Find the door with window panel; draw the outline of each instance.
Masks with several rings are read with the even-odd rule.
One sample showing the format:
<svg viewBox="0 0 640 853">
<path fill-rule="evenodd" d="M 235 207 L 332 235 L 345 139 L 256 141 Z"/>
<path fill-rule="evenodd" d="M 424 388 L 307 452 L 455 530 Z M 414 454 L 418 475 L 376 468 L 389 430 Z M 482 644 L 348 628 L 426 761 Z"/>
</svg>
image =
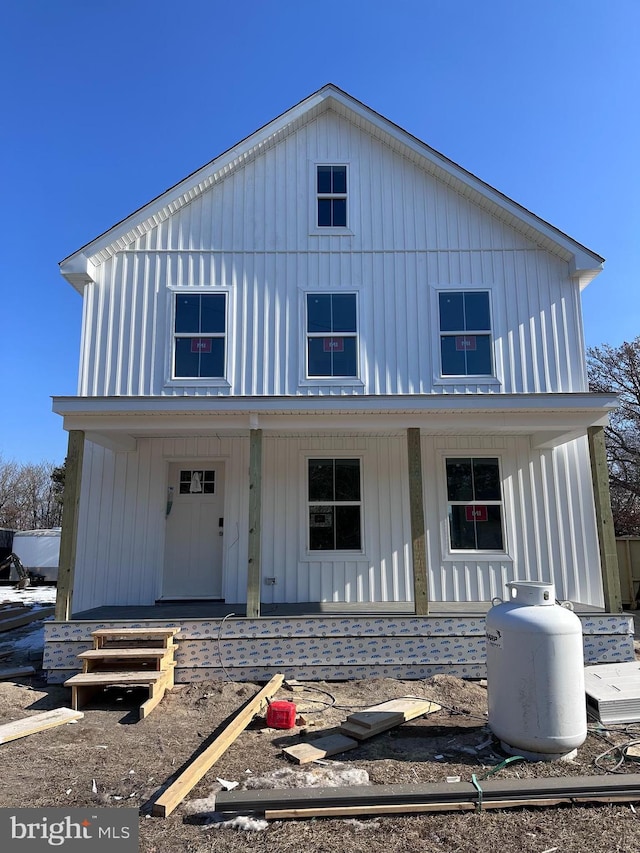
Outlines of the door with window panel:
<svg viewBox="0 0 640 853">
<path fill-rule="evenodd" d="M 175 463 L 170 465 L 166 510 L 165 554 L 162 597 L 174 599 L 205 598 L 222 599 L 222 573 L 224 521 L 224 465 L 219 462 Z"/>
</svg>

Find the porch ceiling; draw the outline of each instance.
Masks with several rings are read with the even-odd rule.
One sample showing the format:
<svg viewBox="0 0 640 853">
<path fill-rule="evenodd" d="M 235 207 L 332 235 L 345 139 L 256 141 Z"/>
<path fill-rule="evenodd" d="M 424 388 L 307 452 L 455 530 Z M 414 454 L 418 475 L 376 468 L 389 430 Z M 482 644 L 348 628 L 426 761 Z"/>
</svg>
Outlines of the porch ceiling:
<svg viewBox="0 0 640 853">
<path fill-rule="evenodd" d="M 142 437 L 230 434 L 246 435 L 252 428 L 274 433 L 402 434 L 410 427 L 421 429 L 424 434 L 529 434 L 533 447 L 553 447 L 584 434 L 589 426 L 607 425 L 608 412 L 617 406 L 617 397 L 607 394 L 574 393 L 568 394 L 416 395 L 388 396 L 370 395 L 307 397 L 57 397 L 53 399 L 53 411 L 63 416 L 65 430 L 83 430 L 88 439 L 111 449 L 133 451 Z"/>
</svg>

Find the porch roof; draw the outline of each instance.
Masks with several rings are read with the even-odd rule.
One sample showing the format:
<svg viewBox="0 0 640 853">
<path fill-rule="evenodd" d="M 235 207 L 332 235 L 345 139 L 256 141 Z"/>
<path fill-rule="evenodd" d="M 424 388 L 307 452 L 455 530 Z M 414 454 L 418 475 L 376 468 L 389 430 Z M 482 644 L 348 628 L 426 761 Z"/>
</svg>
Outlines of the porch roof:
<svg viewBox="0 0 640 853">
<path fill-rule="evenodd" d="M 585 434 L 588 427 L 606 425 L 608 413 L 618 405 L 615 395 L 584 393 L 418 395 L 374 395 L 273 397 L 188 396 L 120 397 L 53 397 L 53 411 L 63 416 L 65 430 L 83 430 L 88 440 L 115 450 L 135 451 L 138 438 L 181 435 L 246 434 L 254 428 L 273 433 L 320 433 L 361 434 L 377 432 L 400 434 L 408 428 L 419 428 L 425 434 L 522 434 L 531 436 L 532 447 L 553 447 Z"/>
</svg>

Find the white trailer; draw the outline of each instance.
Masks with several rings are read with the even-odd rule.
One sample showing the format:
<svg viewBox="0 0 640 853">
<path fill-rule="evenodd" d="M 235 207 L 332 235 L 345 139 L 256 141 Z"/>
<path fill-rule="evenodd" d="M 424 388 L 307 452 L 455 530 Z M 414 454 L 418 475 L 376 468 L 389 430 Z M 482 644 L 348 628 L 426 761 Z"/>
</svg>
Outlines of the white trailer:
<svg viewBox="0 0 640 853">
<path fill-rule="evenodd" d="M 56 582 L 58 574 L 61 528 L 51 528 L 16 532 L 13 539 L 13 552 L 20 560 L 25 569 L 33 579 L 49 582 Z"/>
</svg>

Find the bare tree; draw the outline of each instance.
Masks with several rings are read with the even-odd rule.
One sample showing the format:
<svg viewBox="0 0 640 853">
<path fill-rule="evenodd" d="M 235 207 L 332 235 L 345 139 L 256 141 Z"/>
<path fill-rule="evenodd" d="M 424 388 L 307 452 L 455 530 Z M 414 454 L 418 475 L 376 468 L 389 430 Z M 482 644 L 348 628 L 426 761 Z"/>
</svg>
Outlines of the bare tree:
<svg viewBox="0 0 640 853">
<path fill-rule="evenodd" d="M 0 526 L 16 530 L 39 529 L 59 526 L 61 522 L 62 507 L 59 469 L 49 462 L 19 464 L 12 460 L 6 461 L 0 455 Z"/>
<path fill-rule="evenodd" d="M 640 337 L 630 342 L 625 342 L 618 347 L 606 345 L 589 349 L 587 354 L 591 390 L 599 392 L 612 392 L 618 395 L 620 405 L 610 416 L 610 422 L 605 432 L 606 438 L 612 507 L 617 535 L 640 535 Z"/>
</svg>

